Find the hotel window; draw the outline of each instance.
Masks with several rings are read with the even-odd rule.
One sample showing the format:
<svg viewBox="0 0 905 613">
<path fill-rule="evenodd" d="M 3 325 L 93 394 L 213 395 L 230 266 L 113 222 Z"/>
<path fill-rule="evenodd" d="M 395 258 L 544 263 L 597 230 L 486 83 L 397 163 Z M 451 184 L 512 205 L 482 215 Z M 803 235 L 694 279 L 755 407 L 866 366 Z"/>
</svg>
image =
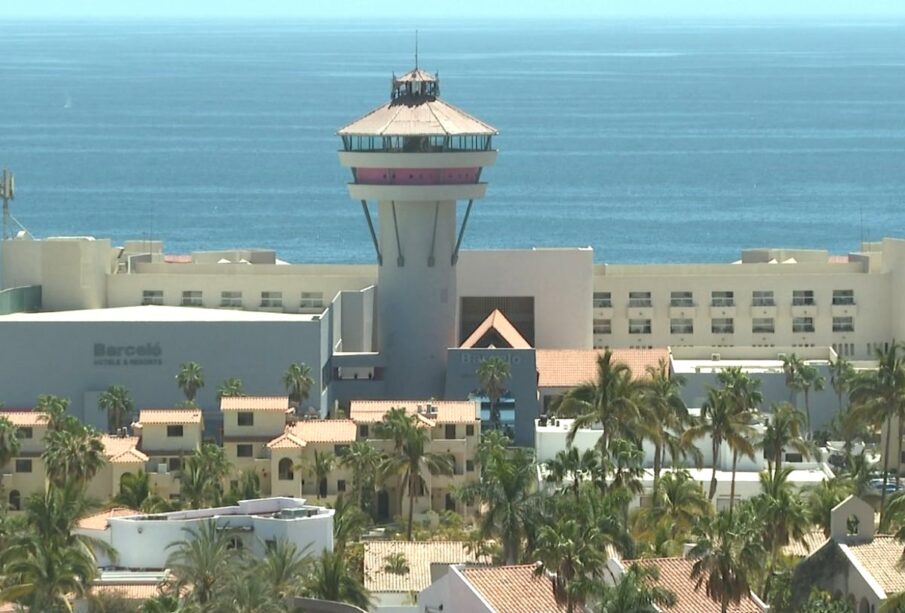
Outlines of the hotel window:
<svg viewBox="0 0 905 613">
<path fill-rule="evenodd" d="M 759 307 L 770 307 L 775 306 L 774 293 L 772 290 L 765 290 L 761 291 L 752 291 L 752 306 Z"/>
<path fill-rule="evenodd" d="M 167 434 L 167 437 L 172 438 L 183 437 L 184 432 L 183 429 L 183 425 L 168 425 L 166 430 Z"/>
<path fill-rule="evenodd" d="M 301 292 L 301 298 L 300 309 L 306 309 L 323 308 L 324 304 L 323 296 L 323 292 Z"/>
<path fill-rule="evenodd" d="M 341 480 L 337 480 L 337 492 L 342 493 L 346 491 L 346 480 L 339 479 Z"/>
<path fill-rule="evenodd" d="M 813 290 L 793 290 L 793 298 L 792 302 L 793 306 L 807 306 L 814 305 L 815 303 Z"/>
<path fill-rule="evenodd" d="M 182 291 L 182 306 L 202 306 L 202 292 L 195 290 L 188 291 Z"/>
<path fill-rule="evenodd" d="M 611 319 L 593 319 L 593 334 L 598 335 L 611 334 Z"/>
<path fill-rule="evenodd" d="M 752 318 L 752 333 L 759 334 L 773 334 L 775 331 L 775 324 L 773 318 Z"/>
<path fill-rule="evenodd" d="M 833 290 L 832 303 L 834 305 L 854 305 L 855 303 L 853 290 Z"/>
<path fill-rule="evenodd" d="M 714 318 L 712 321 L 712 333 L 717 334 L 734 334 L 734 320 L 731 318 Z"/>
<path fill-rule="evenodd" d="M 473 460 L 466 460 L 466 472 L 473 472 L 474 470 L 474 464 Z"/>
<path fill-rule="evenodd" d="M 19 438 L 24 439 L 33 439 L 33 427 L 19 427 L 18 432 Z"/>
<path fill-rule="evenodd" d="M 693 334 L 693 320 L 686 318 L 670 319 L 670 334 Z"/>
<path fill-rule="evenodd" d="M 444 438 L 448 440 L 455 439 L 456 437 L 456 426 L 453 424 L 446 424 L 445 427 Z"/>
<path fill-rule="evenodd" d="M 348 451 L 350 446 L 347 444 L 334 444 L 334 456 L 339 457 L 345 455 Z"/>
<path fill-rule="evenodd" d="M 261 302 L 260 306 L 263 308 L 281 308 L 283 304 L 282 297 L 282 292 L 272 291 L 265 291 L 261 293 Z"/>
<path fill-rule="evenodd" d="M 854 328 L 853 317 L 849 316 L 847 317 L 833 317 L 832 326 L 833 332 L 854 332 Z"/>
<path fill-rule="evenodd" d="M 651 334 L 652 328 L 650 319 L 630 319 L 628 323 L 628 330 L 629 334 Z"/>
<path fill-rule="evenodd" d="M 686 291 L 675 291 L 671 293 L 670 306 L 677 307 L 694 307 L 693 298 L 693 293 Z"/>
<path fill-rule="evenodd" d="M 712 291 L 711 305 L 717 307 L 730 307 L 734 306 L 734 292 L 730 291 Z"/>
<path fill-rule="evenodd" d="M 32 459 L 15 459 L 15 473 L 32 473 Z"/>
<path fill-rule="evenodd" d="M 629 292 L 629 307 L 652 307 L 651 292 Z"/>
<path fill-rule="evenodd" d="M 293 460 L 289 458 L 283 458 L 279 461 L 278 468 L 278 480 L 294 480 Z"/>
<path fill-rule="evenodd" d="M 223 291 L 221 294 L 221 307 L 242 307 L 242 291 Z"/>
<path fill-rule="evenodd" d="M 792 323 L 792 329 L 793 333 L 810 333 L 814 332 L 814 323 L 812 317 L 794 317 Z"/>
<path fill-rule="evenodd" d="M 142 294 L 142 305 L 163 305 L 163 290 L 144 290 Z"/>
<path fill-rule="evenodd" d="M 466 425 L 466 436 L 474 436 L 475 432 L 474 425 L 468 424 L 470 425 Z"/>
<path fill-rule="evenodd" d="M 254 425 L 254 416 L 253 412 L 237 412 L 237 425 L 240 426 L 249 426 L 249 427 Z"/>
<path fill-rule="evenodd" d="M 181 470 L 182 463 L 181 458 L 177 457 L 170 457 L 167 462 L 168 467 L 168 471 L 172 472 Z"/>
<path fill-rule="evenodd" d="M 785 455 L 785 461 L 791 463 L 801 463 L 803 460 L 803 454 L 795 452 L 786 452 Z"/>
<path fill-rule="evenodd" d="M 236 449 L 237 453 L 237 457 L 242 458 L 249 458 L 253 457 L 253 445 L 249 444 L 238 444 Z"/>
<path fill-rule="evenodd" d="M 363 438 L 367 438 L 369 435 L 369 426 L 366 424 L 361 424 L 363 425 L 359 425 L 359 437 Z"/>
<path fill-rule="evenodd" d="M 608 308 L 612 307 L 611 292 L 594 292 L 593 297 L 593 308 Z"/>
</svg>

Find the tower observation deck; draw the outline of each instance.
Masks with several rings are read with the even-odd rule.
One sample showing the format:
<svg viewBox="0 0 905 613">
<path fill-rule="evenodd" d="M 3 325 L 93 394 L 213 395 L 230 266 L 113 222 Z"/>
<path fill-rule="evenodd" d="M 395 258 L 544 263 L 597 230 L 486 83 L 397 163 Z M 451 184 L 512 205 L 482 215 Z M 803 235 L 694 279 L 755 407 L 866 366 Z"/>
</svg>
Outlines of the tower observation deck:
<svg viewBox="0 0 905 613">
<path fill-rule="evenodd" d="M 384 380 L 387 395 L 400 399 L 422 399 L 442 396 L 445 385 L 447 349 L 455 344 L 457 306 L 456 269 L 458 253 L 474 200 L 484 197 L 487 183 L 481 182 L 482 168 L 493 165 L 497 155 L 491 144 L 496 129 L 439 98 L 439 77 L 417 68 L 401 76 L 393 76 L 390 101 L 339 130 L 344 148 L 339 152 L 340 164 L 351 169 L 350 197 L 360 202 L 374 243 L 378 264 L 378 347 L 385 360 Z M 457 227 L 456 201 L 468 201 L 461 227 Z M 368 202 L 377 202 L 378 228 L 373 222 Z"/>
</svg>

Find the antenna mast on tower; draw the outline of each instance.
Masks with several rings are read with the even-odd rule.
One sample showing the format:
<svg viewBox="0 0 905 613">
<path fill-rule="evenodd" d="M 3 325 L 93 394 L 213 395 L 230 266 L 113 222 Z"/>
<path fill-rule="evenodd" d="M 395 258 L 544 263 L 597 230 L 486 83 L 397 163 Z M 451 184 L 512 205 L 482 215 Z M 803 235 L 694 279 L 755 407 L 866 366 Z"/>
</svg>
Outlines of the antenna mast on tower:
<svg viewBox="0 0 905 613">
<path fill-rule="evenodd" d="M 11 217 L 9 210 L 9 201 L 14 199 L 15 191 L 15 182 L 14 175 L 8 169 L 4 169 L 0 178 L 0 198 L 3 202 L 2 219 L 2 235 L 0 235 L 0 239 L 5 240 L 10 238 L 9 231 Z"/>
<path fill-rule="evenodd" d="M 415 33 L 415 57 L 414 68 L 417 69 L 418 67 L 418 31 L 416 28 Z"/>
</svg>

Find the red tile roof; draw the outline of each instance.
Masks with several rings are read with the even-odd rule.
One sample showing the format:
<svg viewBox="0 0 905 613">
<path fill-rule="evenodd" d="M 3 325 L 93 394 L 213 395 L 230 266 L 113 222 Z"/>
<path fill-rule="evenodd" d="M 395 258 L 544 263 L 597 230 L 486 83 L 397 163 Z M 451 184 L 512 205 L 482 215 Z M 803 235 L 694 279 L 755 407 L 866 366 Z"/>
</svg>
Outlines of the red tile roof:
<svg viewBox="0 0 905 613">
<path fill-rule="evenodd" d="M 287 427 L 284 433 L 270 442 L 267 446 L 272 449 L 303 447 L 310 443 L 326 442 L 331 443 L 350 443 L 355 441 L 357 436 L 357 428 L 354 422 L 350 420 L 331 419 L 327 420 L 302 420 L 292 426 Z"/>
<path fill-rule="evenodd" d="M 673 592 L 676 597 L 676 605 L 666 610 L 670 613 L 720 613 L 721 609 L 720 605 L 707 597 L 705 583 L 696 591 L 695 586 L 696 581 L 691 579 L 691 573 L 694 561 L 684 558 L 653 558 L 636 561 L 643 567 L 656 567 L 660 574 L 656 584 Z M 746 597 L 739 605 L 730 604 L 728 609 L 729 613 L 760 613 L 764 610 L 750 597 Z"/>
<path fill-rule="evenodd" d="M 233 397 L 222 397 L 220 400 L 220 411 L 274 411 L 287 412 L 289 409 L 289 400 L 288 396 L 237 396 Z"/>
<path fill-rule="evenodd" d="M 905 570 L 900 569 L 898 564 L 903 552 L 903 546 L 891 535 L 878 534 L 870 542 L 845 545 L 850 553 L 855 557 L 887 594 L 892 594 L 905 591 Z"/>
<path fill-rule="evenodd" d="M 460 571 L 473 589 L 499 613 L 559 613 L 567 609 L 555 601 L 552 580 L 544 575 L 536 575 L 536 564 L 494 567 L 466 567 Z"/>
<path fill-rule="evenodd" d="M 138 422 L 143 425 L 196 424 L 201 424 L 202 414 L 200 409 L 141 409 Z"/>
<path fill-rule="evenodd" d="M 140 514 L 140 512 L 130 508 L 124 507 L 116 507 L 111 509 L 105 510 L 79 519 L 76 526 L 81 529 L 94 530 L 104 530 L 108 525 L 108 519 L 118 517 L 126 517 Z"/>
<path fill-rule="evenodd" d="M 122 437 L 110 435 L 103 435 L 101 439 L 105 452 L 105 456 L 109 459 L 115 458 L 132 451 L 137 451 L 136 448 L 139 442 L 139 437 L 135 436 L 130 436 Z"/>
<path fill-rule="evenodd" d="M 604 352 L 595 350 L 551 349 L 537 349 L 536 354 L 536 365 L 539 376 L 538 387 L 558 387 L 571 388 L 596 379 L 597 373 L 597 358 Z M 628 365 L 636 379 L 644 378 L 648 366 L 656 367 L 661 359 L 669 359 L 669 348 L 647 349 L 612 349 L 613 360 Z"/>
<path fill-rule="evenodd" d="M 5 410 L 0 412 L 0 417 L 6 418 L 15 426 L 26 427 L 47 426 L 47 415 L 42 412 L 37 412 L 30 410 Z"/>
<path fill-rule="evenodd" d="M 530 348 L 530 345 L 499 309 L 494 309 L 459 347 L 466 349 L 475 348 L 480 341 L 490 332 L 496 332 L 505 342 L 509 348 L 522 349 Z"/>
</svg>

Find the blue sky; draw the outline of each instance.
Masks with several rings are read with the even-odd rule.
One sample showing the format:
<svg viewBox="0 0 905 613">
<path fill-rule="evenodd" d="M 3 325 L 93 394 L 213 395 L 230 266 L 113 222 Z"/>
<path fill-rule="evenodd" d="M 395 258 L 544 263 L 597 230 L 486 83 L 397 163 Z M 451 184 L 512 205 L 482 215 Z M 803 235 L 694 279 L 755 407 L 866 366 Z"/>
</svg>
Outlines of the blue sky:
<svg viewBox="0 0 905 613">
<path fill-rule="evenodd" d="M 634 16 L 716 16 L 729 17 L 809 15 L 830 17 L 855 16 L 905 15 L 905 0 L 558 0 L 234 0 L 0 0 L 3 18 L 178 17 L 228 17 L 367 18 L 407 18 L 412 19 L 516 16 L 532 18 Z"/>
</svg>

